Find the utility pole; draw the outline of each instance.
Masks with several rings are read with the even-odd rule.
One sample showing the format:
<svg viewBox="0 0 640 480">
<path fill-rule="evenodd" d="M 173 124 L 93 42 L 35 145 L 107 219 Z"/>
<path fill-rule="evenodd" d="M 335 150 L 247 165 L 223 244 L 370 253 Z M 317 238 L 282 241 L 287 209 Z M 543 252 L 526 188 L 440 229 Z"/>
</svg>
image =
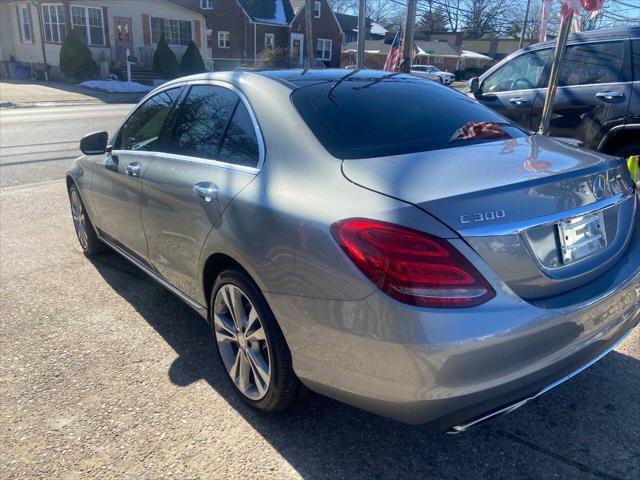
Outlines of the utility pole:
<svg viewBox="0 0 640 480">
<path fill-rule="evenodd" d="M 359 0 L 358 25 L 357 45 L 357 49 L 356 68 L 361 69 L 365 67 L 365 51 L 366 29 L 366 0 Z"/>
<path fill-rule="evenodd" d="M 315 47 L 313 43 L 312 25 L 313 7 L 313 0 L 305 0 L 305 7 L 306 29 L 306 35 L 307 51 L 308 63 L 307 68 L 313 68 L 315 65 Z"/>
<path fill-rule="evenodd" d="M 531 0 L 527 0 L 527 4 L 526 8 L 524 21 L 520 39 L 519 42 L 519 49 L 523 48 L 523 44 L 527 25 L 530 8 L 530 4 Z"/>
<path fill-rule="evenodd" d="M 409 73 L 413 57 L 413 53 L 414 33 L 416 20 L 417 0 L 408 0 L 406 21 L 402 49 L 402 58 L 399 70 L 405 73 Z"/>
</svg>

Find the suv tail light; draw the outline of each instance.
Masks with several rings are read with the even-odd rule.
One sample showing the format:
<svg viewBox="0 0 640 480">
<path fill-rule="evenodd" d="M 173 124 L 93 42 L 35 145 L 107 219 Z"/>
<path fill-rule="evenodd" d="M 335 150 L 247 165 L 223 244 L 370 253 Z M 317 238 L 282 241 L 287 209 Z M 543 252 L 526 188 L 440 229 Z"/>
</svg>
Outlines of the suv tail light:
<svg viewBox="0 0 640 480">
<path fill-rule="evenodd" d="M 495 296 L 495 291 L 469 261 L 448 242 L 440 238 L 389 223 L 366 219 L 355 218 L 336 222 L 331 227 L 332 234 L 347 255 L 366 276 L 382 290 L 393 298 L 401 302 L 422 307 L 450 308 L 471 307 L 484 303 Z"/>
</svg>

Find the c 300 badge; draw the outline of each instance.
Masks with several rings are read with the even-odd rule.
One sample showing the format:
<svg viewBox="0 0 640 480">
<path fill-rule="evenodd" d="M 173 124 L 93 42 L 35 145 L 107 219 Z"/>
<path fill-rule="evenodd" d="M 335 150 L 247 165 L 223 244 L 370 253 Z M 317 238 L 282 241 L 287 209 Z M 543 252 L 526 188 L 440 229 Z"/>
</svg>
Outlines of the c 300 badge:
<svg viewBox="0 0 640 480">
<path fill-rule="evenodd" d="M 460 215 L 460 223 L 464 224 L 471 223 L 475 223 L 495 220 L 505 218 L 506 216 L 505 210 L 500 209 L 498 210 L 494 210 Z"/>
</svg>

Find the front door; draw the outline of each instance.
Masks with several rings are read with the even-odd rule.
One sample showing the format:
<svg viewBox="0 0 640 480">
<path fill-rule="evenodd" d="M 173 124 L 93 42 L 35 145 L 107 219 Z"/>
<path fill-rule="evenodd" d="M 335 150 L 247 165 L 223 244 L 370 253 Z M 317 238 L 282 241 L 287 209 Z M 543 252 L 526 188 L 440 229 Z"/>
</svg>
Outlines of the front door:
<svg viewBox="0 0 640 480">
<path fill-rule="evenodd" d="M 558 77 L 558 82 L 550 125 L 550 134 L 554 136 L 575 138 L 582 141 L 585 148 L 597 149 L 605 133 L 613 127 L 624 124 L 631 98 L 631 65 L 627 42 L 622 40 L 614 41 L 587 43 L 567 46 Z M 534 104 L 532 115 L 532 129 L 538 129 L 542 114 L 546 89 L 543 89 Z"/>
<path fill-rule="evenodd" d="M 165 127 L 171 138 L 162 148 L 145 174 L 143 181 L 142 219 L 148 242 L 149 262 L 169 282 L 188 296 L 197 299 L 203 294 L 199 278 L 198 261 L 203 246 L 212 229 L 229 228 L 229 224 L 220 224 L 219 217 L 235 196 L 252 181 L 257 173 L 261 149 L 258 142 L 255 125 L 247 107 L 235 92 L 223 86 L 207 84 L 192 85 L 173 122 Z M 242 217 L 241 222 L 252 220 Z"/>
<path fill-rule="evenodd" d="M 131 17 L 122 17 L 114 16 L 115 39 L 116 53 L 116 61 L 120 66 L 124 66 L 126 61 L 126 52 L 128 48 L 131 54 L 133 54 L 132 21 Z"/>
<path fill-rule="evenodd" d="M 126 250 L 144 263 L 147 257 L 147 244 L 140 213 L 142 189 L 142 179 L 155 158 L 157 144 L 164 123 L 168 116 L 172 106 L 179 95 L 181 88 L 175 88 L 158 93 L 139 106 L 127 119 L 117 134 L 111 150 L 97 166 L 92 181 L 92 193 L 97 216 L 97 226 L 105 237 Z"/>
<path fill-rule="evenodd" d="M 290 55 L 298 65 L 298 66 L 302 66 L 304 62 L 304 35 L 297 33 L 292 33 L 290 41 Z"/>
<path fill-rule="evenodd" d="M 551 57 L 551 49 L 545 49 L 525 53 L 511 60 L 484 78 L 480 86 L 480 90 L 475 96 L 481 103 L 495 110 L 506 117 L 526 128 L 531 128 L 532 107 L 540 94 L 539 89 L 545 85 L 548 74 L 548 69 Z"/>
</svg>

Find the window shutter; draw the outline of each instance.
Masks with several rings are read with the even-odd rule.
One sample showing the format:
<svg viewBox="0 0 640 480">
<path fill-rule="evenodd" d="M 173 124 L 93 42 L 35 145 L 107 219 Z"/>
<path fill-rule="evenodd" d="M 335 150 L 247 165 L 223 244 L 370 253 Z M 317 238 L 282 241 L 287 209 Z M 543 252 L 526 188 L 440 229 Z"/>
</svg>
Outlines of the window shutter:
<svg viewBox="0 0 640 480">
<path fill-rule="evenodd" d="M 144 45 L 146 46 L 150 46 L 151 44 L 150 20 L 148 14 L 142 14 L 143 39 Z"/>
<path fill-rule="evenodd" d="M 20 6 L 18 5 L 15 6 L 18 25 L 18 29 L 19 35 L 21 42 L 24 42 L 24 40 L 22 32 L 22 25 L 20 15 Z"/>
<path fill-rule="evenodd" d="M 109 25 L 107 7 L 102 7 L 103 25 L 105 40 L 105 45 L 106 47 L 110 47 Z"/>
<path fill-rule="evenodd" d="M 199 20 L 195 20 L 194 22 L 195 28 L 194 26 L 195 34 L 195 43 L 199 50 L 201 49 L 201 23 Z"/>
</svg>

